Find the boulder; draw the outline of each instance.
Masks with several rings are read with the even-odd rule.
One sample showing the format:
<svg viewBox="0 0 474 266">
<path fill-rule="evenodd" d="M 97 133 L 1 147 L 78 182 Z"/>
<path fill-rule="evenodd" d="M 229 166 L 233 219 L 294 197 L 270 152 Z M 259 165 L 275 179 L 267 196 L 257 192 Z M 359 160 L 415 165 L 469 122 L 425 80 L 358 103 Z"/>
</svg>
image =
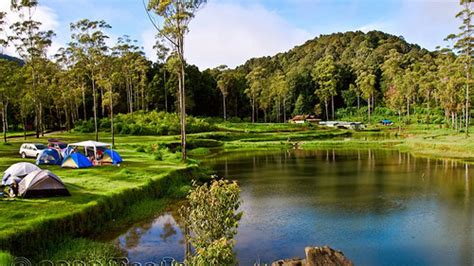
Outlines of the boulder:
<svg viewBox="0 0 474 266">
<path fill-rule="evenodd" d="M 329 265 L 340 266 L 353 266 L 353 264 L 350 260 L 346 258 L 342 252 L 333 249 L 327 246 L 321 247 L 306 247 L 305 249 L 306 259 L 295 258 L 289 259 L 279 260 L 272 263 L 272 266 L 325 266 Z"/>
<path fill-rule="evenodd" d="M 347 266 L 351 266 L 354 264 L 350 260 L 346 258 L 342 252 L 333 249 L 327 246 L 321 247 L 305 247 L 306 261 L 306 266 L 317 266 L 330 265 Z"/>
<path fill-rule="evenodd" d="M 305 264 L 303 259 L 297 258 L 291 258 L 293 259 L 289 259 L 279 260 L 272 263 L 272 266 L 304 266 Z"/>
</svg>

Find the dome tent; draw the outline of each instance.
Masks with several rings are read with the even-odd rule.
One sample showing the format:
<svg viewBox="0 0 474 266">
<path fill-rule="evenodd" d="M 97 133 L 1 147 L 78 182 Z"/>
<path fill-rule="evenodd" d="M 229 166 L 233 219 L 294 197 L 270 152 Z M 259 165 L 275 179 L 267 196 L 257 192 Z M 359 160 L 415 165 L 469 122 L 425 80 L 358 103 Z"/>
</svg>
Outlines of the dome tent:
<svg viewBox="0 0 474 266">
<path fill-rule="evenodd" d="M 82 154 L 78 152 L 71 154 L 62 161 L 61 167 L 76 168 L 85 168 L 94 166 L 92 164 L 87 157 Z"/>
<path fill-rule="evenodd" d="M 112 164 L 117 165 L 115 164 L 119 164 L 124 161 L 123 160 L 119 154 L 115 151 L 114 150 L 106 149 L 102 159 L 102 163 L 108 164 Z"/>
<path fill-rule="evenodd" d="M 32 197 L 57 196 L 70 196 L 69 192 L 60 178 L 48 170 L 37 170 L 27 175 L 19 184 L 19 195 L 25 198 Z"/>
<path fill-rule="evenodd" d="M 11 178 L 15 177 L 16 179 L 25 177 L 27 175 L 32 172 L 37 170 L 41 170 L 39 167 L 31 163 L 25 162 L 19 162 L 21 163 L 16 163 L 12 165 L 6 170 L 5 171 L 2 180 L 2 185 L 7 185 L 7 183 L 12 181 Z"/>
<path fill-rule="evenodd" d="M 42 151 L 38 156 L 36 160 L 36 164 L 38 165 L 42 164 L 59 165 L 62 163 L 59 152 L 57 150 L 49 148 Z"/>
</svg>

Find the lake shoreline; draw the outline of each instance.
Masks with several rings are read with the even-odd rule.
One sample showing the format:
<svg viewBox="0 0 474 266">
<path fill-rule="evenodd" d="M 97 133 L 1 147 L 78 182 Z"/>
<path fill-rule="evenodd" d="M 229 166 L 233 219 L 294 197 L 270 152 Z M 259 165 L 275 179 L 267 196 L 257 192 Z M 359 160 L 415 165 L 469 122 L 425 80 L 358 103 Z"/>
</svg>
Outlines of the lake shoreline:
<svg viewBox="0 0 474 266">
<path fill-rule="evenodd" d="M 194 149 L 207 148 L 204 140 L 212 140 L 221 144 L 216 147 L 211 147 L 225 152 L 258 151 L 292 149 L 395 149 L 421 157 L 455 160 L 470 163 L 474 155 L 473 149 L 469 139 L 465 139 L 461 134 L 432 133 L 426 130 L 421 133 L 415 132 L 411 129 L 399 133 L 393 129 L 383 128 L 377 132 L 362 132 L 314 127 L 306 128 L 296 127 L 295 131 L 261 132 L 243 132 L 236 130 L 231 130 L 233 135 L 229 137 L 226 133 L 221 131 L 190 134 L 190 141 L 199 140 L 201 145 L 195 145 Z M 128 193 L 132 194 L 138 190 L 146 190 L 147 186 L 163 187 L 160 183 L 169 181 L 168 177 L 190 169 L 198 170 L 198 166 L 194 164 L 190 166 L 182 165 L 175 170 L 168 170 L 168 174 L 161 176 L 149 184 L 131 188 L 128 192 L 121 196 L 121 192 L 112 194 L 84 209 L 59 218 L 53 216 L 49 219 L 44 219 L 26 229 L 17 230 L 12 234 L 3 235 L 0 239 L 2 250 L 15 250 L 16 246 L 21 246 L 25 249 L 41 246 L 46 247 L 45 239 L 52 243 L 70 237 L 87 237 L 91 228 L 100 224 L 106 224 L 108 219 L 101 219 L 100 216 L 111 217 L 111 212 L 116 212 L 115 216 L 120 216 L 120 202 L 127 203 L 128 207 L 134 209 L 134 204 L 147 199 L 151 195 L 144 197 L 138 197 L 130 201 Z M 177 136 L 163 136 L 161 137 L 151 137 L 156 141 L 164 143 L 173 143 Z M 87 224 L 79 230 L 74 225 L 83 223 Z M 58 232 L 59 227 L 61 232 L 58 236 L 52 237 L 51 232 Z M 90 222 L 89 215 L 95 216 L 94 222 Z M 138 146 L 133 144 L 127 149 L 134 149 Z M 134 136 L 121 136 L 126 139 Z M 17 248 L 15 254 L 21 254 Z M 266 125 L 259 125 L 262 129 Z M 195 157 L 200 160 L 200 155 Z M 379 140 L 377 136 L 383 136 Z M 167 196 L 161 196 L 166 200 Z M 29 244 L 24 245 L 25 241 Z"/>
</svg>

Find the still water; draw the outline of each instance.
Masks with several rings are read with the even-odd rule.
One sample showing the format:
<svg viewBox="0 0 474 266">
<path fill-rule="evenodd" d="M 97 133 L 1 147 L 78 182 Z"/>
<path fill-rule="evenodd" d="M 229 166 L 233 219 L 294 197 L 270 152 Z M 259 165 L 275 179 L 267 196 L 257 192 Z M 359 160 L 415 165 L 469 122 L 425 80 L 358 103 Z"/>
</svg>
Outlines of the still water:
<svg viewBox="0 0 474 266">
<path fill-rule="evenodd" d="M 239 227 L 235 251 L 241 265 L 252 265 L 256 262 L 268 263 L 281 258 L 304 257 L 304 247 L 328 245 L 341 251 L 358 265 L 474 265 L 474 202 L 473 167 L 452 161 L 415 158 L 407 154 L 396 151 L 375 150 L 337 151 L 330 150 L 314 151 L 294 150 L 261 154 L 253 152 L 224 155 L 207 163 L 220 174 L 236 180 L 241 184 L 244 215 Z M 183 237 L 175 219 L 177 213 L 170 211 L 155 219 L 138 224 L 117 238 L 116 242 L 127 251 L 131 261 L 142 262 L 160 262 L 163 257 L 172 257 L 182 261 L 184 254 Z"/>
</svg>

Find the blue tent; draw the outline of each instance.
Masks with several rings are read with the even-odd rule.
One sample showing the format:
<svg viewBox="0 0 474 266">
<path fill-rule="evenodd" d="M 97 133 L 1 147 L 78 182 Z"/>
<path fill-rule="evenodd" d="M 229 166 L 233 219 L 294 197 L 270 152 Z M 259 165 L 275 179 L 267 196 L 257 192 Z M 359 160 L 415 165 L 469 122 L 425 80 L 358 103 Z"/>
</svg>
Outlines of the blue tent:
<svg viewBox="0 0 474 266">
<path fill-rule="evenodd" d="M 78 168 L 83 168 L 90 167 L 94 166 L 92 164 L 87 157 L 82 154 L 78 152 L 71 154 L 63 160 L 61 167 Z"/>
<path fill-rule="evenodd" d="M 62 149 L 61 154 L 63 158 L 65 158 L 69 156 L 69 155 L 73 153 L 74 149 L 72 147 L 68 146 L 66 148 Z"/>
<path fill-rule="evenodd" d="M 106 148 L 103 159 L 102 160 L 103 163 L 111 163 L 115 165 L 115 164 L 119 164 L 124 161 L 123 160 L 119 154 L 116 151 L 107 149 Z"/>
<path fill-rule="evenodd" d="M 54 149 L 45 149 L 39 154 L 36 160 L 36 164 L 38 165 L 42 164 L 59 165 L 62 163 L 60 155 L 58 151 Z"/>
</svg>

